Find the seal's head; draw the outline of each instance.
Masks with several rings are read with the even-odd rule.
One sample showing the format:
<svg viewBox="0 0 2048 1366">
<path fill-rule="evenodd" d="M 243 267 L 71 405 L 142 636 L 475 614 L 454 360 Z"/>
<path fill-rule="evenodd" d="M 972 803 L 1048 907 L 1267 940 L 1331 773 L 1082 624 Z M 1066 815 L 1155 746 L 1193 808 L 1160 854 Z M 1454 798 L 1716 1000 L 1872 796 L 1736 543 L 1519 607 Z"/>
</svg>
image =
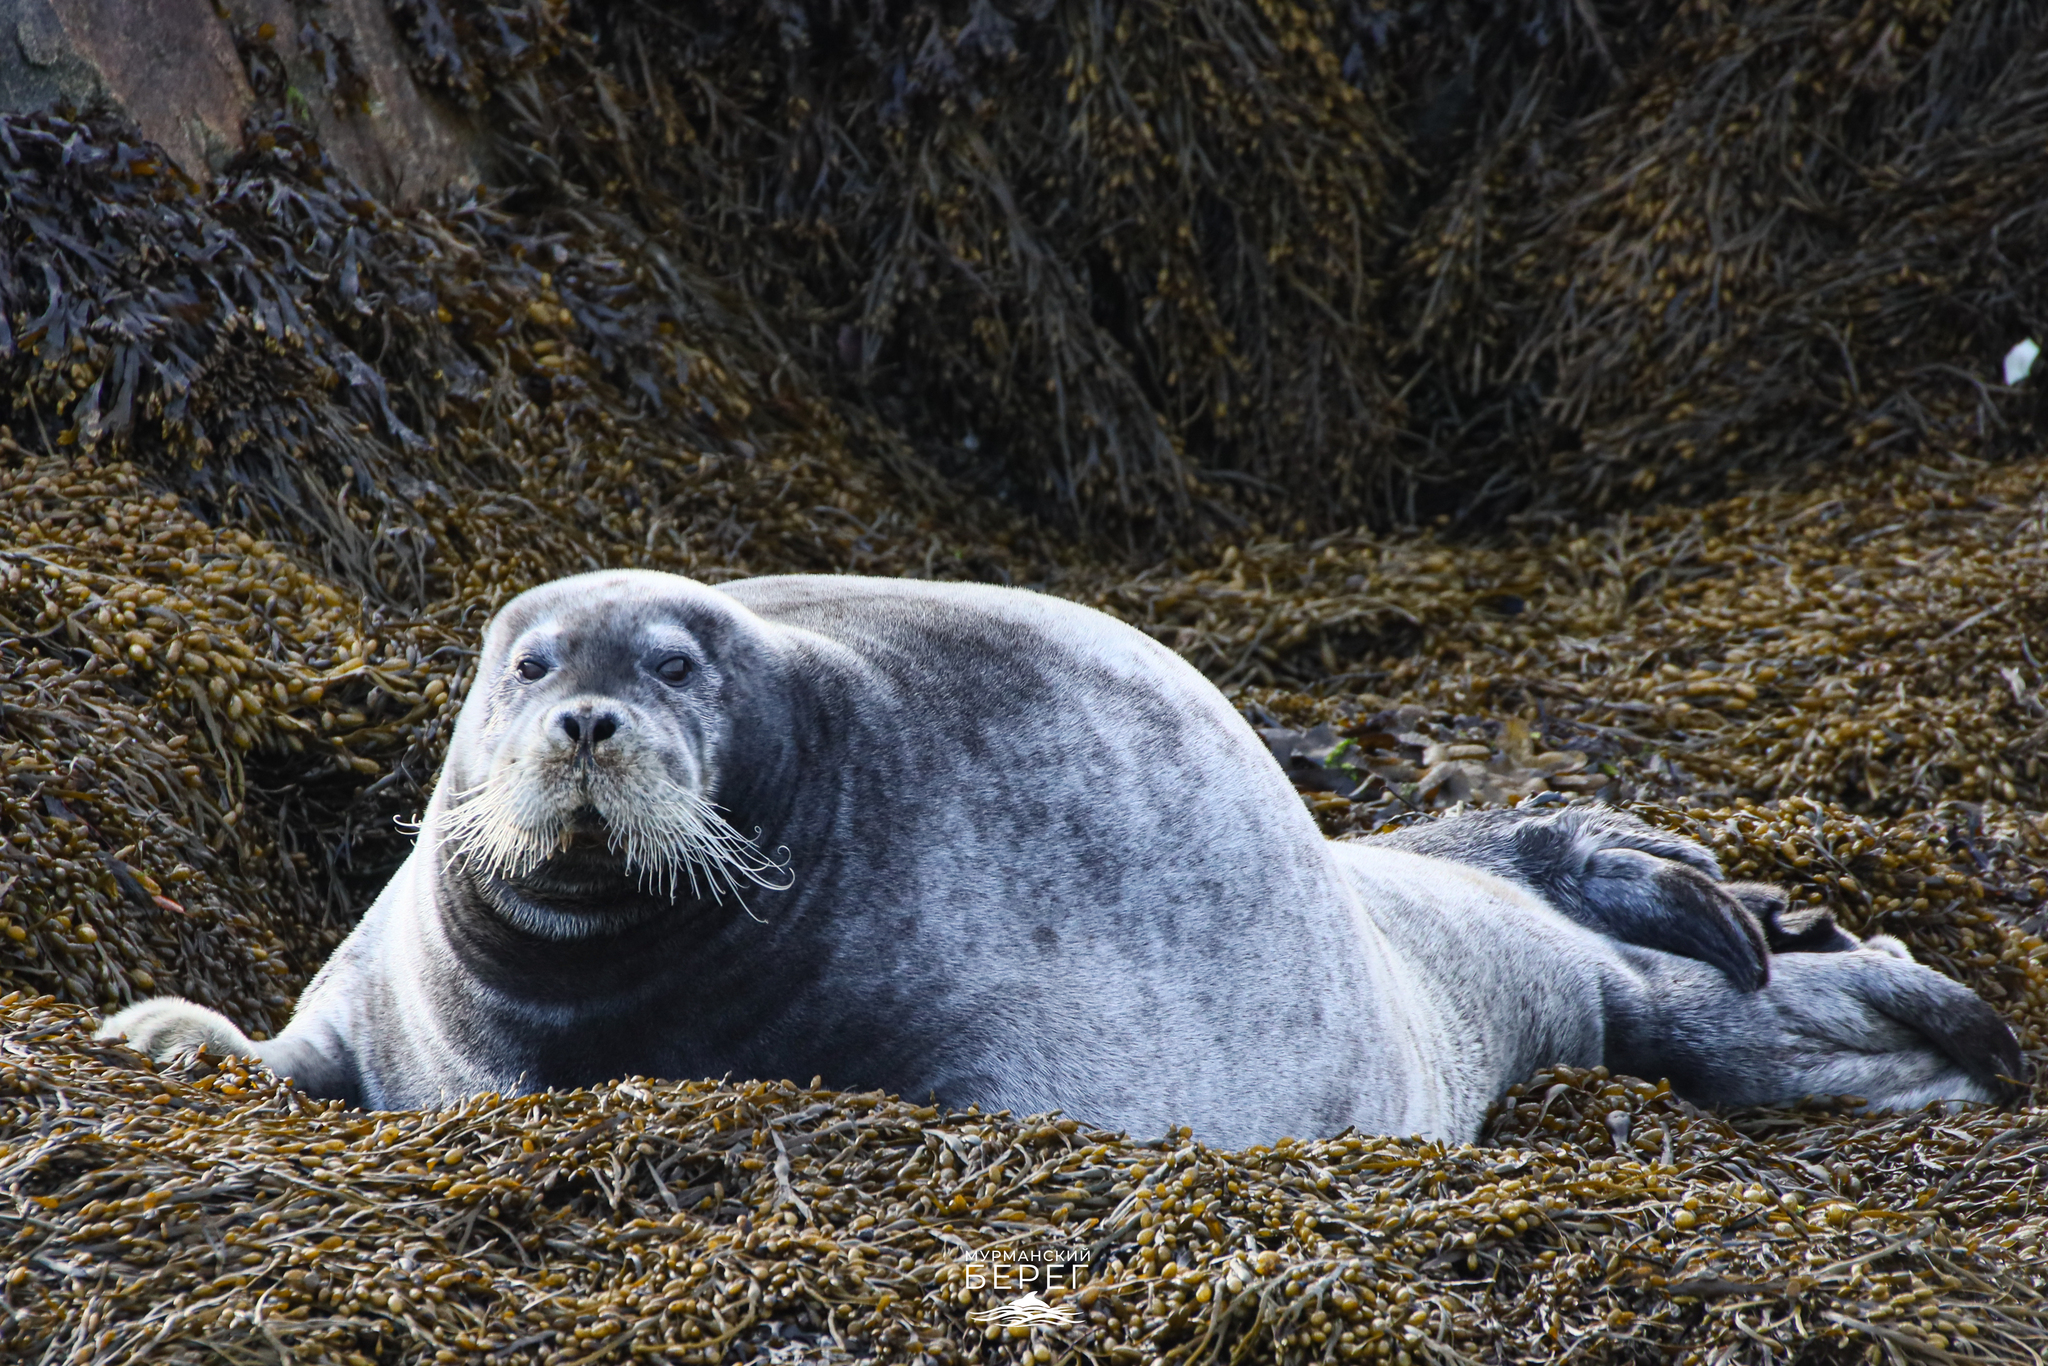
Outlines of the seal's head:
<svg viewBox="0 0 2048 1366">
<path fill-rule="evenodd" d="M 558 941 L 614 932 L 688 899 L 737 898 L 742 885 L 784 886 L 785 855 L 765 853 L 730 823 L 716 800 L 723 763 L 734 751 L 735 692 L 774 665 L 769 628 L 728 597 L 687 578 L 641 570 L 576 575 L 521 594 L 500 612 L 487 631 L 473 688 L 458 723 L 428 820 L 447 855 L 446 874 L 465 881 L 491 910 L 520 931 Z"/>
</svg>

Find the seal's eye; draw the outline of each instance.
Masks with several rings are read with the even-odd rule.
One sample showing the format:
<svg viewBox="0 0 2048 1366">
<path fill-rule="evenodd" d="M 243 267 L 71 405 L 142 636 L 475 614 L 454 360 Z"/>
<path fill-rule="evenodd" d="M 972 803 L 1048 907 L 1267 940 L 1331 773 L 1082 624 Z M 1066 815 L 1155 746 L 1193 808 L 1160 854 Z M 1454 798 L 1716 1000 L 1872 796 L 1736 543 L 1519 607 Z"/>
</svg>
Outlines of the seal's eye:
<svg viewBox="0 0 2048 1366">
<path fill-rule="evenodd" d="M 528 657 L 520 661 L 516 671 L 520 679 L 527 682 L 537 681 L 545 676 L 549 671 L 548 665 L 543 661 L 536 658 Z"/>
<path fill-rule="evenodd" d="M 660 660 L 654 667 L 655 674 L 665 683 L 676 685 L 683 683 L 692 671 L 693 665 L 688 657 L 680 655 L 671 655 Z"/>
</svg>

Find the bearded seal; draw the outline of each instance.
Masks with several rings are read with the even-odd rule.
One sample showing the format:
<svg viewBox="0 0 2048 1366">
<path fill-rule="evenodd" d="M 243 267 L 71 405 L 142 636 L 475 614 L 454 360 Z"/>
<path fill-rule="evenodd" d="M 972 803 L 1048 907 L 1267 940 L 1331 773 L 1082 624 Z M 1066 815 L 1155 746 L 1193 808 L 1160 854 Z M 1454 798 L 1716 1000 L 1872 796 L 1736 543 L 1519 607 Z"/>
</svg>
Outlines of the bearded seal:
<svg viewBox="0 0 2048 1366">
<path fill-rule="evenodd" d="M 1084 607 L 1023 590 L 849 577 L 767 577 L 712 586 L 664 574 L 623 570 L 570 577 L 520 594 L 494 618 L 413 853 L 302 996 L 288 1029 L 258 1044 L 217 1013 L 170 997 L 131 1007 L 104 1025 L 155 1058 L 197 1045 L 256 1058 L 312 1093 L 375 1108 L 424 1107 L 467 1094 L 578 1086 L 626 1076 L 800 1078 L 1018 1113 L 1052 1111 L 1139 1133 L 1184 1123 L 1217 1146 L 1357 1130 L 1471 1140 L 1492 1100 L 1541 1065 L 1563 1062 L 1662 1078 L 1709 1104 L 1769 1103 L 1847 1091 L 1884 1107 L 2013 1098 L 2024 1066 L 2010 1030 L 1970 991 L 1892 951 L 1789 920 L 1772 889 L 1731 885 L 1700 846 L 1595 807 L 1474 813 L 1368 841 L 1326 841 L 1255 732 L 1201 674 L 1143 633 Z"/>
</svg>

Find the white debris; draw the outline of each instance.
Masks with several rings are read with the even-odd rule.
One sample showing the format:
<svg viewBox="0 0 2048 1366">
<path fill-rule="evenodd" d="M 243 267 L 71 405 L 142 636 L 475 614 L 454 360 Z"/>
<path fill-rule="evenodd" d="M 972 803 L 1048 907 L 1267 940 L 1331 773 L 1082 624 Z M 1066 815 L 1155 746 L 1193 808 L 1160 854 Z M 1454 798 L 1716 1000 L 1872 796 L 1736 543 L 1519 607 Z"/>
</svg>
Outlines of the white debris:
<svg viewBox="0 0 2048 1366">
<path fill-rule="evenodd" d="M 2028 377 L 2039 354 L 2040 349 L 2037 343 L 2030 338 L 2019 342 L 2005 356 L 2003 366 L 2005 385 L 2010 386 L 2019 384 Z"/>
</svg>

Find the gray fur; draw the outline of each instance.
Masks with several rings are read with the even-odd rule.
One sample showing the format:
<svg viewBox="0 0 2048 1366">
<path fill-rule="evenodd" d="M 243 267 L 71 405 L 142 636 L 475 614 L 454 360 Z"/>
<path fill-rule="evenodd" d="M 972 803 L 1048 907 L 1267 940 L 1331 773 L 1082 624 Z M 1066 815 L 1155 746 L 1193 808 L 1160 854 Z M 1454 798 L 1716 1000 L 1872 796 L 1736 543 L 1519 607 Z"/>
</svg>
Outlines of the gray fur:
<svg viewBox="0 0 2048 1366">
<path fill-rule="evenodd" d="M 1492 1099 L 1539 1065 L 1603 1063 L 1673 1080 L 1697 1099 L 1744 1104 L 1850 1090 L 1882 1105 L 2010 1098 L 2020 1056 L 1997 1016 L 1963 988 L 1879 948 L 1767 956 L 1761 918 L 1701 848 L 1607 811 L 1505 812 L 1446 820 L 1375 842 L 1326 842 L 1259 739 L 1199 673 L 1142 634 L 1088 609 L 1017 590 L 852 578 L 780 577 L 710 587 L 667 575 L 619 571 L 564 580 L 519 596 L 494 619 L 415 852 L 311 985 L 279 1039 L 253 1045 L 220 1016 L 185 1003 L 145 1002 L 106 1023 L 155 1057 L 200 1043 L 253 1055 L 313 1092 L 375 1107 L 423 1106 L 464 1094 L 586 1084 L 621 1075 L 790 1077 L 1023 1112 L 1053 1109 L 1144 1134 L 1183 1122 L 1219 1146 L 1358 1129 L 1469 1140 Z M 564 852 L 531 874 L 479 872 L 451 835 L 457 799 L 509 764 L 530 764 L 547 792 L 627 771 L 636 783 L 694 783 L 778 876 L 733 895 L 649 892 L 593 853 Z M 693 663 L 682 684 L 656 680 L 650 661 L 682 653 Z M 538 683 L 515 675 L 527 655 L 549 661 Z"/>
</svg>

